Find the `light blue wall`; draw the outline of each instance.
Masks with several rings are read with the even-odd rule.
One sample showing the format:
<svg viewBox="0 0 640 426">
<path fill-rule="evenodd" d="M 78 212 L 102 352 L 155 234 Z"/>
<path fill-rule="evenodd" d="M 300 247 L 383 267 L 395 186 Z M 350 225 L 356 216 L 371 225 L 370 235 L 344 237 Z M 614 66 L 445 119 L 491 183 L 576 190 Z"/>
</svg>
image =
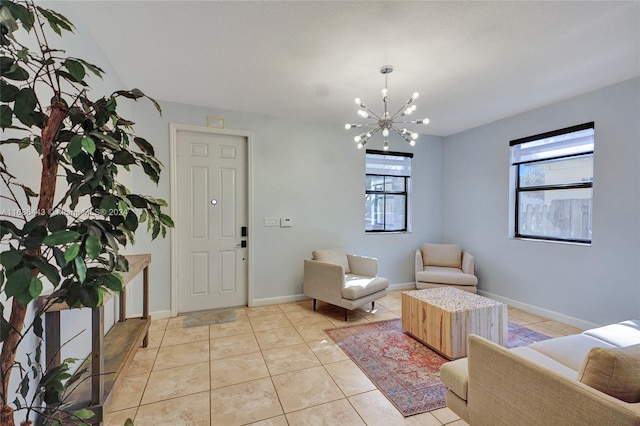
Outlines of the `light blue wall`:
<svg viewBox="0 0 640 426">
<path fill-rule="evenodd" d="M 440 239 L 441 207 L 442 138 L 423 134 L 415 147 L 411 148 L 404 141 L 391 140 L 391 150 L 413 152 L 413 228 L 411 234 L 365 235 L 363 213 L 364 181 L 364 151 L 355 149 L 352 132 L 345 131 L 343 125 L 288 120 L 284 118 L 162 102 L 163 116 L 158 116 L 150 106 L 140 102 L 133 107 L 137 133 L 153 143 L 159 158 L 165 165 L 169 165 L 169 123 L 205 126 L 207 115 L 225 118 L 225 128 L 251 132 L 253 144 L 251 168 L 253 197 L 250 201 L 253 218 L 248 230 L 253 235 L 253 290 L 256 303 L 264 303 L 270 299 L 297 296 L 302 293 L 303 258 L 310 256 L 312 249 L 342 246 L 350 252 L 379 258 L 379 274 L 388 277 L 393 284 L 413 282 L 413 251 L 425 241 Z M 168 240 L 149 244 L 145 236 L 139 236 L 135 249 L 139 252 L 151 252 L 153 256 L 151 273 L 154 281 L 151 299 L 151 311 L 161 311 L 169 308 L 170 249 Z M 165 170 L 158 187 L 136 178 L 136 190 L 170 200 L 169 170 Z M 264 216 L 293 217 L 293 228 L 284 228 L 263 226 Z M 372 140 L 366 148 L 381 149 L 381 141 Z"/>
<path fill-rule="evenodd" d="M 485 125 L 445 138 L 443 176 L 443 240 L 460 242 L 476 256 L 480 290 L 573 318 L 598 324 L 640 317 L 640 79 L 636 78 L 571 99 Z M 595 121 L 594 187 L 593 198 L 593 244 L 589 246 L 527 241 L 508 238 L 509 206 L 509 141 L 515 139 L 590 121 Z"/>
</svg>

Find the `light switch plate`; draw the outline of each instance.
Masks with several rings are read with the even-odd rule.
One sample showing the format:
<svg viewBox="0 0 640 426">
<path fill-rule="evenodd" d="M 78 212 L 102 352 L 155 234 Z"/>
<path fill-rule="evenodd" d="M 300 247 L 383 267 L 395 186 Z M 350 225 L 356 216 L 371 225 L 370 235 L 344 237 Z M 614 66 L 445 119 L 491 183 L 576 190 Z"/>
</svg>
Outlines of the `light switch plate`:
<svg viewBox="0 0 640 426">
<path fill-rule="evenodd" d="M 264 217 L 264 227 L 276 227 L 280 225 L 280 219 L 276 217 Z"/>
<path fill-rule="evenodd" d="M 280 218 L 280 227 L 292 227 L 293 222 L 291 217 L 282 217 L 284 218 Z"/>
</svg>

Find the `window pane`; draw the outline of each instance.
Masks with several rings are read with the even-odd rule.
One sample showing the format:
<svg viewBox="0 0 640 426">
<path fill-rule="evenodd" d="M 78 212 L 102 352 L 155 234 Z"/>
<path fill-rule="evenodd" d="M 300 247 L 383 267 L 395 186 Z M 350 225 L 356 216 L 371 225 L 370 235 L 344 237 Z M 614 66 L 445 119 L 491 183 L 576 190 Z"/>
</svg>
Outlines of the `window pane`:
<svg viewBox="0 0 640 426">
<path fill-rule="evenodd" d="M 380 231 L 384 230 L 384 194 L 367 194 L 365 197 L 365 231 Z"/>
<path fill-rule="evenodd" d="M 385 192 L 405 192 L 405 177 L 386 177 L 385 182 Z"/>
<path fill-rule="evenodd" d="M 591 241 L 592 227 L 592 188 L 578 189 L 549 190 L 539 191 L 526 191 L 518 193 L 518 230 L 520 235 L 563 239 Z"/>
<path fill-rule="evenodd" d="M 406 197 L 403 195 L 387 195 L 386 200 L 385 223 L 386 221 L 385 231 L 392 231 L 405 230 L 405 201 Z"/>
<path fill-rule="evenodd" d="M 585 156 L 523 164 L 518 166 L 519 170 L 520 187 L 563 184 L 581 183 L 593 181 L 593 153 Z"/>
<path fill-rule="evenodd" d="M 367 175 L 366 178 L 366 183 L 365 190 L 370 191 L 384 191 L 384 176 L 377 176 Z"/>
</svg>

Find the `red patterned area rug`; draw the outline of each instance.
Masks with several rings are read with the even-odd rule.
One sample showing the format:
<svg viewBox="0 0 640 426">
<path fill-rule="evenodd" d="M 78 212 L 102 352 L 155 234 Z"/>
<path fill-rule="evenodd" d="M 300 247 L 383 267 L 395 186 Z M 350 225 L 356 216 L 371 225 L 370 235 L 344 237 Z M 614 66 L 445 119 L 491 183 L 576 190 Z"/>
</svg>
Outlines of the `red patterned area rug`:
<svg viewBox="0 0 640 426">
<path fill-rule="evenodd" d="M 445 399 L 446 388 L 440 381 L 439 372 L 440 366 L 448 360 L 430 349 L 407 334 L 402 328 L 400 319 L 396 319 L 324 330 L 362 370 L 405 417 L 429 411 L 446 406 Z M 548 336 L 510 322 L 508 347 L 522 346 L 537 341 L 548 339 Z"/>
</svg>

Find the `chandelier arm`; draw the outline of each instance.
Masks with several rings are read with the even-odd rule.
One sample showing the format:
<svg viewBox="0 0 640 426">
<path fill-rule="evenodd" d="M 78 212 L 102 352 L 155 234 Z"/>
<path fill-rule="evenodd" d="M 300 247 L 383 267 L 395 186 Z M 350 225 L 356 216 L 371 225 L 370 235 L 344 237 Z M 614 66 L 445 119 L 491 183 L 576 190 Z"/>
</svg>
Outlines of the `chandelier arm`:
<svg viewBox="0 0 640 426">
<path fill-rule="evenodd" d="M 410 137 L 408 137 L 404 134 L 399 129 L 394 126 L 390 127 L 401 137 L 406 141 L 409 142 L 411 141 Z"/>
<path fill-rule="evenodd" d="M 401 114 L 410 104 L 411 103 L 407 102 L 392 116 L 391 115 L 391 120 L 395 119 L 396 118 L 401 115 Z"/>
<path fill-rule="evenodd" d="M 382 119 L 381 118 L 381 117 L 377 115 L 377 114 L 367 107 L 366 110 L 370 115 L 378 120 Z"/>
</svg>

